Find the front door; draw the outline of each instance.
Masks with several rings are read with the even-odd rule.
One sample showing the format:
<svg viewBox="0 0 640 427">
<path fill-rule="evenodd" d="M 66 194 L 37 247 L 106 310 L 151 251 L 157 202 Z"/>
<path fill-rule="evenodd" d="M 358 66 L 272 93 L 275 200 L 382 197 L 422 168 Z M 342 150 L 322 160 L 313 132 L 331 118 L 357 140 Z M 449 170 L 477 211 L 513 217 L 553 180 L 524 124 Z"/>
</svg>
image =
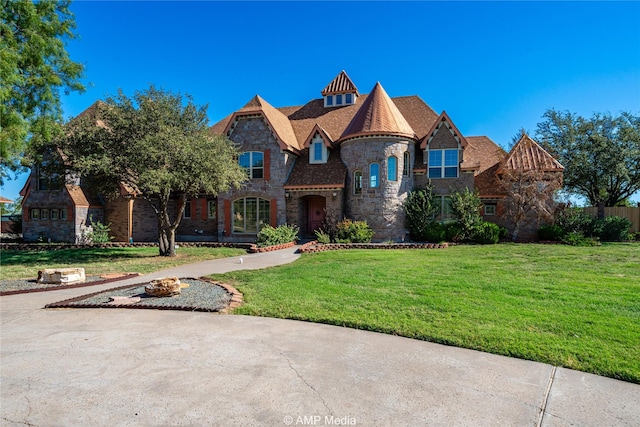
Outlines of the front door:
<svg viewBox="0 0 640 427">
<path fill-rule="evenodd" d="M 326 198 L 319 196 L 310 196 L 308 199 L 308 230 L 309 234 L 313 234 L 315 230 L 321 228 L 323 222 L 325 218 Z"/>
</svg>

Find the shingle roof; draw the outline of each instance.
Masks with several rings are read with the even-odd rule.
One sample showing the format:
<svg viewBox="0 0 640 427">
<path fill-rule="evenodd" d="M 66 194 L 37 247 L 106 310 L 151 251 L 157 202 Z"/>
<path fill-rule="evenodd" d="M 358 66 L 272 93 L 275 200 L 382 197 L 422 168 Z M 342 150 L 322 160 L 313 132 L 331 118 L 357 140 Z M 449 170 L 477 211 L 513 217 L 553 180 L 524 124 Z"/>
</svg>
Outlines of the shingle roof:
<svg viewBox="0 0 640 427">
<path fill-rule="evenodd" d="M 524 133 L 511 150 L 502 168 L 513 170 L 536 170 L 549 172 L 552 171 L 562 171 L 564 168 L 558 161 L 527 135 Z"/>
<path fill-rule="evenodd" d="M 0 203 L 9 204 L 13 203 L 13 201 L 4 197 L 0 196 Z"/>
<path fill-rule="evenodd" d="M 224 132 L 226 134 L 230 130 L 235 118 L 248 115 L 261 114 L 265 119 L 279 141 L 281 148 L 297 151 L 301 148 L 288 118 L 280 111 L 272 106 L 266 101 L 258 95 L 257 95 L 239 110 L 233 114 L 231 118 L 226 125 Z"/>
<path fill-rule="evenodd" d="M 322 164 L 309 164 L 309 150 L 306 148 L 296 160 L 291 173 L 283 189 L 290 190 L 320 188 L 344 188 L 347 172 L 346 166 L 342 163 L 339 150 L 329 150 L 329 155 L 326 163 Z"/>
<path fill-rule="evenodd" d="M 398 108 L 384 90 L 378 81 L 366 99 L 362 104 L 348 126 L 344 131 L 340 139 L 342 141 L 359 136 L 370 135 L 391 135 L 417 139 L 415 132 L 404 117 Z"/>
<path fill-rule="evenodd" d="M 348 76 L 344 70 L 336 76 L 322 91 L 321 93 L 323 96 L 327 95 L 345 93 L 354 93 L 357 95 L 359 95 L 356 87 L 352 81 Z"/>
<path fill-rule="evenodd" d="M 463 152 L 463 161 L 461 166 L 461 170 L 473 171 L 475 175 L 474 180 L 474 186 L 480 196 L 485 198 L 502 197 L 503 195 L 499 189 L 498 180 L 496 172 L 501 160 L 502 160 L 508 155 L 504 150 L 489 138 L 485 136 L 466 137 L 467 145 Z"/>
</svg>

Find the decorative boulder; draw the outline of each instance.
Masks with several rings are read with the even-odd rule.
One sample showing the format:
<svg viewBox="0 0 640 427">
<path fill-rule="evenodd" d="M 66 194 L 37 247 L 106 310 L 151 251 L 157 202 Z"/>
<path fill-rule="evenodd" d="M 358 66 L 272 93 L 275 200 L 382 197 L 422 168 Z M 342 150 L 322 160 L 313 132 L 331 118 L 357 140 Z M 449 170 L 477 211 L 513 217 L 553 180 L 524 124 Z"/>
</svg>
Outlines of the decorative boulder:
<svg viewBox="0 0 640 427">
<path fill-rule="evenodd" d="M 169 277 L 160 279 L 152 280 L 149 284 L 145 286 L 145 291 L 148 295 L 156 297 L 166 297 L 181 294 L 181 285 L 179 279 L 176 277 Z"/>
<path fill-rule="evenodd" d="M 63 268 L 59 269 L 46 269 L 38 271 L 38 277 L 37 282 L 43 284 L 72 284 L 85 282 L 86 278 L 84 268 Z"/>
</svg>

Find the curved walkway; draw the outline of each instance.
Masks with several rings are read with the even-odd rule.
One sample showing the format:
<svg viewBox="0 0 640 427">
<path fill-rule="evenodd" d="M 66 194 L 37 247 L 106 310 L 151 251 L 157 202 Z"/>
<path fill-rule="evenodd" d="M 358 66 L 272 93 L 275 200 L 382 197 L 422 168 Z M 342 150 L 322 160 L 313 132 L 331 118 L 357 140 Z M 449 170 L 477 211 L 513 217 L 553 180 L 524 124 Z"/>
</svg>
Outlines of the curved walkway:
<svg viewBox="0 0 640 427">
<path fill-rule="evenodd" d="M 279 319 L 171 311 L 99 309 L 42 310 L 45 304 L 115 286 L 110 284 L 93 287 L 0 297 L 0 424 L 4 426 L 227 425 L 370 425 L 391 426 L 412 425 L 535 426 L 594 425 L 640 425 L 640 386 L 549 365 L 365 331 Z M 184 266 L 132 279 L 130 283 L 170 275 L 195 277 L 239 269 L 262 268 L 297 260 L 293 248 L 274 252 L 247 255 Z"/>
</svg>

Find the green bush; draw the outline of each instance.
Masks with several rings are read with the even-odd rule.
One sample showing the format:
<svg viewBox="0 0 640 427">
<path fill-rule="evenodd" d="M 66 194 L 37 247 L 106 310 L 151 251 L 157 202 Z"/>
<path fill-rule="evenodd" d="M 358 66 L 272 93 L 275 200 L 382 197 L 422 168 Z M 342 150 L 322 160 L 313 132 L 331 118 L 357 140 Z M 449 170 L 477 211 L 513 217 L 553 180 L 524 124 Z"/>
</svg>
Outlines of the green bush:
<svg viewBox="0 0 640 427">
<path fill-rule="evenodd" d="M 538 232 L 538 236 L 539 240 L 546 241 L 561 241 L 565 233 L 562 228 L 558 225 L 554 224 L 555 225 L 544 225 L 539 228 Z"/>
<path fill-rule="evenodd" d="M 600 241 L 607 242 L 617 242 L 629 240 L 629 232 L 632 225 L 631 221 L 627 218 L 616 216 L 612 216 L 604 219 L 595 220 L 594 231 L 598 231 L 592 235 L 599 237 Z"/>
<path fill-rule="evenodd" d="M 443 224 L 435 222 L 431 222 L 427 224 L 425 230 L 421 240 L 428 242 L 435 243 L 439 243 L 445 241 L 446 234 L 445 231 L 445 227 Z"/>
<path fill-rule="evenodd" d="M 482 222 L 482 218 L 480 214 L 482 203 L 477 193 L 465 188 L 464 191 L 457 191 L 451 194 L 451 210 L 457 221 L 460 225 L 461 239 L 469 239 L 475 226 Z"/>
<path fill-rule="evenodd" d="M 471 238 L 473 242 L 481 244 L 495 244 L 499 242 L 501 233 L 501 227 L 494 223 L 488 222 L 482 222 L 474 227 L 471 234 Z"/>
<path fill-rule="evenodd" d="M 83 240 L 87 243 L 95 244 L 106 243 L 110 242 L 113 238 L 109 236 L 110 231 L 110 225 L 105 225 L 98 221 L 91 221 L 90 217 L 89 219 L 91 222 L 91 226 L 87 227 L 86 231 L 83 231 Z"/>
<path fill-rule="evenodd" d="M 318 242 L 323 244 L 327 244 L 331 243 L 331 239 L 330 235 L 326 233 L 321 229 L 318 229 L 314 231 Z"/>
<path fill-rule="evenodd" d="M 555 224 L 562 228 L 563 234 L 576 233 L 581 233 L 584 235 L 589 235 L 591 230 L 590 229 L 593 221 L 589 214 L 580 208 L 563 207 L 556 212 L 555 219 Z"/>
<path fill-rule="evenodd" d="M 422 189 L 415 189 L 410 192 L 403 206 L 406 220 L 406 225 L 409 231 L 410 238 L 415 241 L 423 241 L 425 238 L 425 232 L 429 224 L 433 223 L 433 218 L 439 208 L 433 193 L 433 186 L 429 185 Z"/>
<path fill-rule="evenodd" d="M 458 222 L 450 222 L 444 224 L 444 240 L 448 242 L 458 242 L 463 240 L 463 236 L 462 227 Z"/>
<path fill-rule="evenodd" d="M 562 239 L 563 243 L 573 246 L 598 246 L 599 242 L 595 239 L 590 237 L 585 237 L 583 233 L 579 232 L 570 232 L 565 235 Z"/>
<path fill-rule="evenodd" d="M 353 221 L 349 219 L 345 219 L 337 224 L 337 241 L 340 243 L 365 243 L 370 242 L 374 234 L 373 230 L 368 225 L 365 221 Z"/>
<path fill-rule="evenodd" d="M 275 228 L 269 225 L 264 226 L 257 235 L 257 246 L 262 247 L 285 244 L 297 240 L 299 228 L 294 225 L 283 224 Z"/>
</svg>

